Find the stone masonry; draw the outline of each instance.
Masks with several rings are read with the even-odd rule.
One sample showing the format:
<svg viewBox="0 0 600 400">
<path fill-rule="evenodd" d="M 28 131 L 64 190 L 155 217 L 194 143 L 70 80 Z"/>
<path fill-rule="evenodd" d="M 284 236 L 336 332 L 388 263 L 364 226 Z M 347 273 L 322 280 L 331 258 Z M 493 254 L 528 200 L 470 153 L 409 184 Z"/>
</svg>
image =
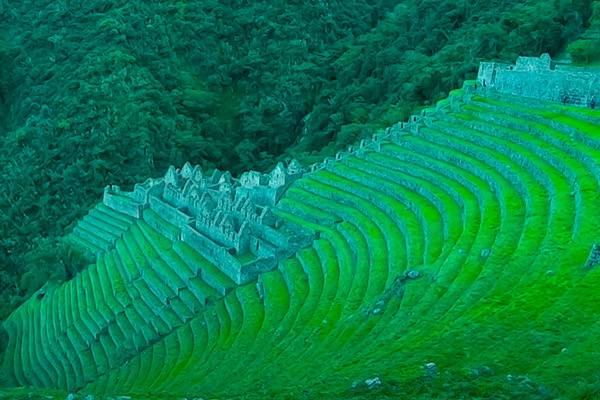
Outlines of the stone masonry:
<svg viewBox="0 0 600 400">
<path fill-rule="evenodd" d="M 539 57 L 518 57 L 515 65 L 492 62 L 482 62 L 480 66 L 477 79 L 484 87 L 497 90 L 498 92 L 581 106 L 595 105 L 600 98 L 600 75 L 597 69 L 576 68 L 565 65 L 559 65 L 553 62 L 547 53 Z"/>
<path fill-rule="evenodd" d="M 296 227 L 284 226 L 283 220 L 273 215 L 272 208 L 290 184 L 303 175 L 304 171 L 294 159 L 286 168 L 280 162 L 270 174 L 263 174 L 253 171 L 245 173 L 238 179 L 234 179 L 229 172 L 214 171 L 212 176 L 205 176 L 200 166 L 192 167 L 188 162 L 180 169 L 171 166 L 163 178 L 151 179 L 136 185 L 133 192 L 124 192 L 117 186 L 105 187 L 103 203 L 113 209 L 136 218 L 142 218 L 144 210 L 148 207 L 173 226 L 167 226 L 148 219 L 149 223 L 163 235 L 174 241 L 181 240 L 187 243 L 221 270 L 238 284 L 246 283 L 256 278 L 259 273 L 275 268 L 280 260 L 287 259 L 299 249 L 308 246 L 314 239 L 313 234 Z"/>
</svg>

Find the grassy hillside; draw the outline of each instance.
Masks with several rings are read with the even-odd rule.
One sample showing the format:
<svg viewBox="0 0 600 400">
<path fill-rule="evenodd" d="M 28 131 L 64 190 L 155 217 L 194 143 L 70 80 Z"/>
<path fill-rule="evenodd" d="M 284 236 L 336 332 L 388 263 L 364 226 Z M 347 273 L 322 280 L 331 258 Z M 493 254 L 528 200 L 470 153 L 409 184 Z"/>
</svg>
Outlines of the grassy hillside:
<svg viewBox="0 0 600 400">
<path fill-rule="evenodd" d="M 560 54 L 567 50 L 575 63 L 583 65 L 599 61 L 597 27 L 599 3 L 590 0 L 516 1 L 391 1 L 221 1 L 153 3 L 115 0 L 106 2 L 44 1 L 0 4 L 0 233 L 0 320 L 49 279 L 63 281 L 92 261 L 59 241 L 100 197 L 105 184 L 119 184 L 126 188 L 149 177 L 163 175 L 170 164 L 180 166 L 186 161 L 239 174 L 248 169 L 268 171 L 278 161 L 297 157 L 307 166 L 442 99 L 474 74 L 480 60 L 514 61 L 518 55 Z M 499 386 L 500 378 L 486 376 L 481 387 Z M 462 378 L 447 376 L 459 386 Z"/>
<path fill-rule="evenodd" d="M 127 187 L 150 176 L 162 175 L 170 164 L 181 165 L 187 161 L 238 173 L 249 169 L 268 170 L 279 160 L 295 157 L 309 164 L 407 116 L 420 107 L 442 97 L 475 72 L 479 60 L 500 59 L 513 62 L 517 55 L 555 54 L 584 30 L 591 13 L 591 1 L 495 1 L 485 2 L 416 0 L 273 2 L 182 1 L 151 3 L 136 1 L 43 1 L 1 4 L 0 9 L 0 96 L 2 115 L 0 127 L 0 210 L 2 285 L 3 300 L 19 301 L 51 276 L 63 279 L 72 262 L 67 250 L 56 251 L 56 239 L 68 231 L 90 206 L 99 200 L 104 185 L 119 184 Z M 0 315 L 4 315 L 14 306 L 8 305 Z"/>
<path fill-rule="evenodd" d="M 136 398 L 207 397 L 217 399 L 292 398 L 591 399 L 600 389 L 597 313 L 598 266 L 587 265 L 588 256 L 598 239 L 600 167 L 600 111 L 486 91 L 471 81 L 438 103 L 418 129 L 395 130 L 377 144 L 347 156 L 294 182 L 273 210 L 284 228 L 299 226 L 315 233 L 315 241 L 254 281 L 238 286 L 181 239 L 181 231 L 173 217 L 148 208 L 136 219 L 103 205 L 94 209 L 77 229 L 80 242 L 102 250 L 98 260 L 67 283 L 30 299 L 5 321 L 11 340 L 1 369 L 10 384 L 56 387 L 101 396 L 128 394 Z"/>
</svg>

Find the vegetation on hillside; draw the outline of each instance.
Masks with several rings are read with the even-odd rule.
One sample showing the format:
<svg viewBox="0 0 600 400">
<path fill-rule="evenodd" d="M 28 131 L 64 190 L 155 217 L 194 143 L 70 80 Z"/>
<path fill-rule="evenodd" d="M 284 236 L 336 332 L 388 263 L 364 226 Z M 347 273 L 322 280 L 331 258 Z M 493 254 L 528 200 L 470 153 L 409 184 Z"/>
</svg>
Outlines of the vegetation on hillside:
<svg viewBox="0 0 600 400">
<path fill-rule="evenodd" d="M 146 2 L 125 0 L 95 1 L 47 0 L 15 2 L 0 1 L 0 243 L 0 319 L 48 279 L 63 279 L 86 260 L 58 241 L 100 199 L 103 188 L 109 183 L 131 188 L 134 183 L 164 174 L 169 165 L 181 166 L 186 160 L 210 170 L 217 168 L 238 174 L 249 169 L 268 171 L 278 161 L 296 157 L 307 165 L 403 119 L 424 105 L 431 104 L 473 76 L 480 60 L 514 61 L 518 55 L 556 54 L 585 31 L 592 11 L 592 0 L 495 0 L 484 2 L 461 0 L 413 0 L 205 1 Z"/>
<path fill-rule="evenodd" d="M 567 49 L 572 61 L 574 65 L 578 65 L 582 66 L 589 65 L 597 65 L 600 61 L 600 2 L 594 2 L 592 5 L 592 16 L 587 31 L 582 35 L 580 39 L 569 44 Z"/>
</svg>

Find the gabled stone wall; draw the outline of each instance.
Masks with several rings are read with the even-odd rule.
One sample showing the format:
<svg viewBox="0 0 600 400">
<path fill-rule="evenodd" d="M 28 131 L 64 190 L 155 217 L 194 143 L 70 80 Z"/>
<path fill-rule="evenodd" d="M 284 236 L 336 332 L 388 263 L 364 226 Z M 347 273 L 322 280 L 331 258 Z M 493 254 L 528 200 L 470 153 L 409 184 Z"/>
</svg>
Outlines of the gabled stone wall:
<svg viewBox="0 0 600 400">
<path fill-rule="evenodd" d="M 214 171 L 210 177 L 205 175 L 199 166 L 192 167 L 188 162 L 180 169 L 171 166 L 163 178 L 146 180 L 143 184 L 137 184 L 133 192 L 125 192 L 115 185 L 105 188 L 103 203 L 114 210 L 136 218 L 143 218 L 144 209 L 149 208 L 174 227 L 167 228 L 155 222 L 152 226 L 172 241 L 183 240 L 218 267 L 237 284 L 242 284 L 256 278 L 259 273 L 275 268 L 280 260 L 287 258 L 300 248 L 312 244 L 313 236 L 307 231 L 299 231 L 293 227 L 282 227 L 283 221 L 275 217 L 271 209 L 291 183 L 303 175 L 304 171 L 295 159 L 286 168 L 280 162 L 270 174 L 263 174 L 253 171 L 245 173 L 238 179 L 234 179 L 229 172 Z"/>
<path fill-rule="evenodd" d="M 595 69 L 576 68 L 563 65 L 555 65 L 547 53 L 539 57 L 519 57 L 515 65 L 504 64 L 495 62 L 484 62 L 480 65 L 477 81 L 487 89 L 494 89 L 502 93 L 522 96 L 580 106 L 588 106 L 595 107 L 600 98 L 600 73 Z"/>
</svg>

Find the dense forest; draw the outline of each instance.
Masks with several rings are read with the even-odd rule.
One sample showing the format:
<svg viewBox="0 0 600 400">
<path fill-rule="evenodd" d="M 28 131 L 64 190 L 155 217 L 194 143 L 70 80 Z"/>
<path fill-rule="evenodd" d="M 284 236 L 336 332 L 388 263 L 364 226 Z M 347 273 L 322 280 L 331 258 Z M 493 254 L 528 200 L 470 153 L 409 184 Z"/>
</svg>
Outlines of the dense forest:
<svg viewBox="0 0 600 400">
<path fill-rule="evenodd" d="M 514 61 L 518 55 L 570 56 L 575 64 L 596 62 L 598 39 L 581 39 L 598 4 L 588 0 L 371 0 L 235 1 L 225 0 L 150 2 L 135 0 L 82 1 L 62 0 L 13 1 L 0 0 L 0 319 L 49 279 L 64 279 L 90 260 L 59 241 L 101 196 L 104 186 L 114 183 L 130 190 L 134 183 L 163 175 L 169 165 L 181 166 L 186 161 L 211 169 L 229 170 L 236 175 L 251 169 L 268 172 L 277 162 L 297 158 L 306 166 L 401 120 L 442 98 L 466 79 L 474 78 L 480 60 Z"/>
</svg>

